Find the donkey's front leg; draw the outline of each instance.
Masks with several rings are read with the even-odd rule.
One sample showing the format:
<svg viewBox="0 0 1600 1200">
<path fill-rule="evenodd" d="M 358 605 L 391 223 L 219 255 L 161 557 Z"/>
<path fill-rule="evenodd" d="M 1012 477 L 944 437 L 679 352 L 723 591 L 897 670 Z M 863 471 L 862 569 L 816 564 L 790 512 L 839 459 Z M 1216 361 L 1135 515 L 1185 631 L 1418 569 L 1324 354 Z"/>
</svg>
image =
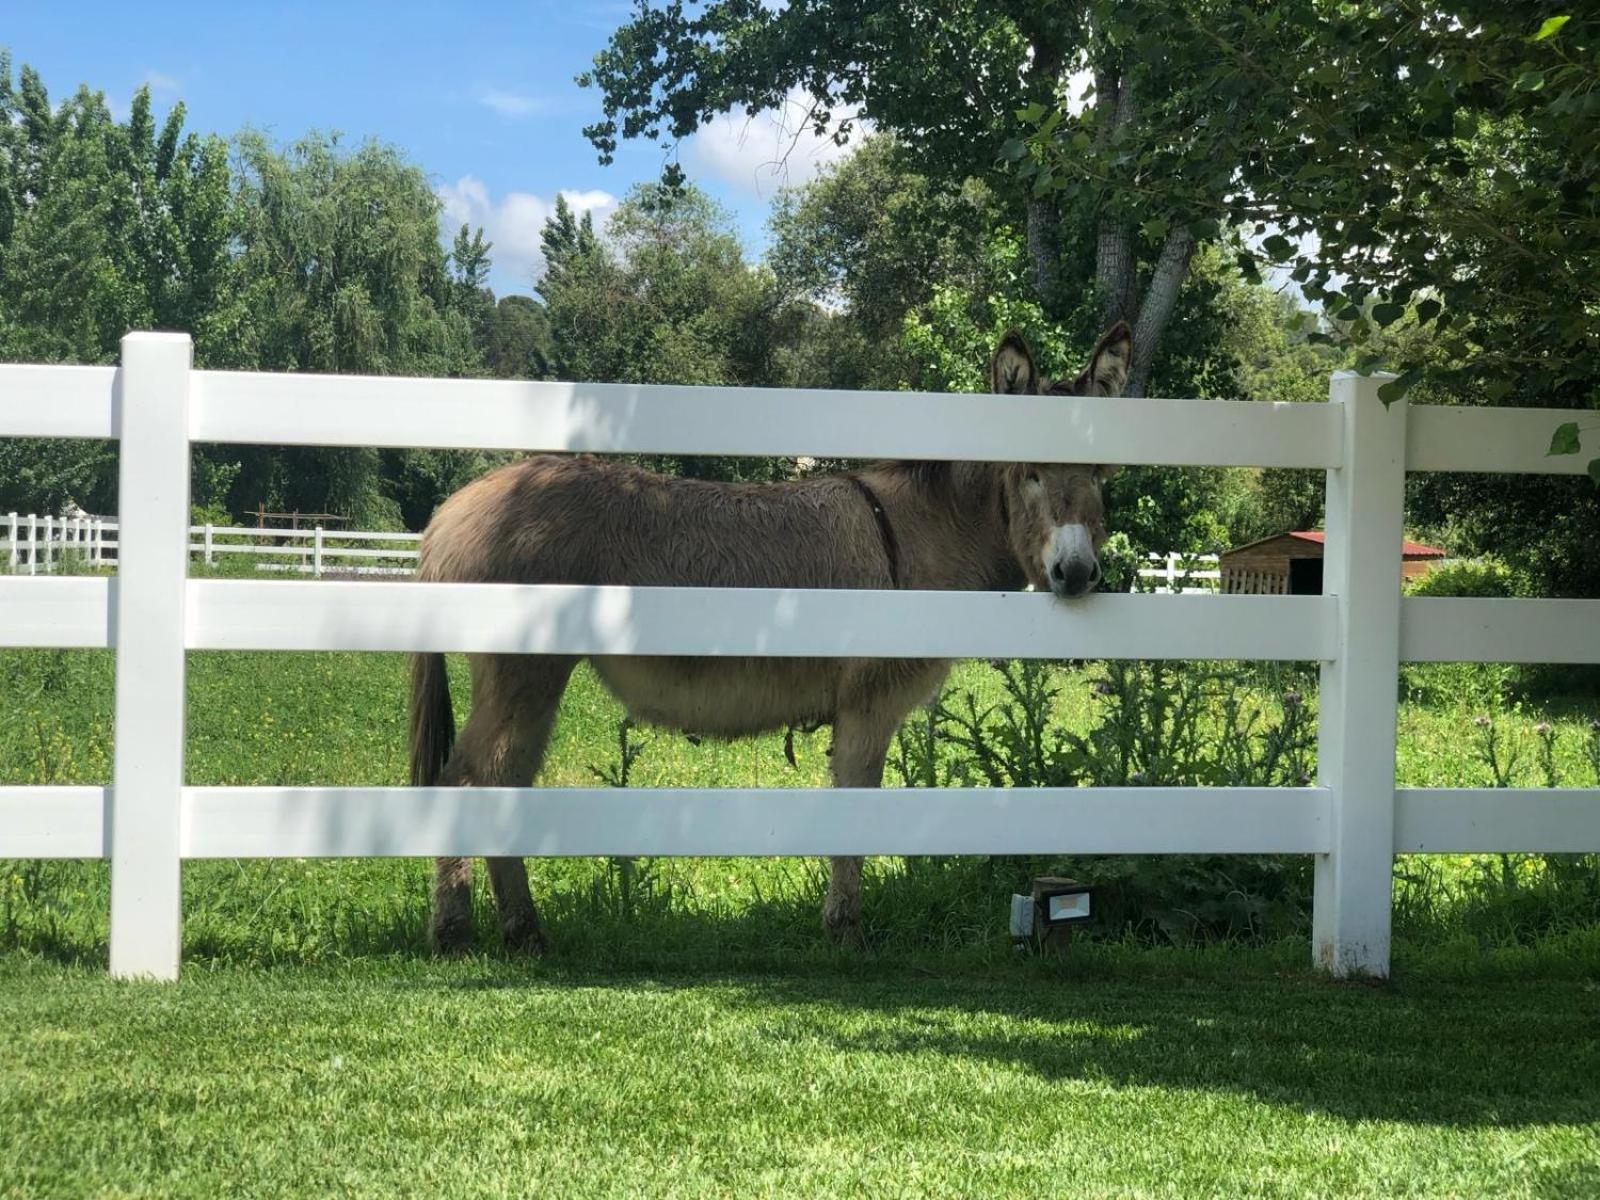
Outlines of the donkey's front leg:
<svg viewBox="0 0 1600 1200">
<path fill-rule="evenodd" d="M 832 770 L 834 787 L 880 787 L 887 748 L 899 721 L 875 712 L 840 712 L 834 723 Z M 838 944 L 856 947 L 865 947 L 860 904 L 860 883 L 864 859 L 860 856 L 833 856 L 830 861 L 830 882 L 823 909 L 823 924 L 828 936 Z"/>
</svg>

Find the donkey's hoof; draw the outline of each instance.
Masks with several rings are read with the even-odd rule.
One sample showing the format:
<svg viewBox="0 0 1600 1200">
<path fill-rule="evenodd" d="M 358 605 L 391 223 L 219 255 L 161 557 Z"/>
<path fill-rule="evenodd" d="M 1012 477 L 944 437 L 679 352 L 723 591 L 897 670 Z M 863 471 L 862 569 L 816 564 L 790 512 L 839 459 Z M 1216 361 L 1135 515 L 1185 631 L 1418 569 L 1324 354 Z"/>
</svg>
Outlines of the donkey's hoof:
<svg viewBox="0 0 1600 1200">
<path fill-rule="evenodd" d="M 502 944 L 508 951 L 542 957 L 548 953 L 550 947 L 548 937 L 541 923 L 537 919 L 508 922 L 502 926 Z"/>
<path fill-rule="evenodd" d="M 474 930 L 470 918 L 458 917 L 434 922 L 430 932 L 430 948 L 435 955 L 447 957 L 458 957 L 467 953 L 472 947 L 474 940 Z"/>
<path fill-rule="evenodd" d="M 852 950 L 866 950 L 867 943 L 859 914 L 825 914 L 823 923 L 825 931 L 830 941 L 840 947 Z"/>
</svg>

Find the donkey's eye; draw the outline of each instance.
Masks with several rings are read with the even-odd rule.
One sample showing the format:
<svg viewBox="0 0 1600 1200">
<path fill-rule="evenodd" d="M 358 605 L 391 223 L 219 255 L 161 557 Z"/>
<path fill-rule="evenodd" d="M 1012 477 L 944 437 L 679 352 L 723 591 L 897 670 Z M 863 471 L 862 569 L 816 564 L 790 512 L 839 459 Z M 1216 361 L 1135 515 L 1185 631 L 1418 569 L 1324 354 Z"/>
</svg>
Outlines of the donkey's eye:
<svg viewBox="0 0 1600 1200">
<path fill-rule="evenodd" d="M 1029 471 L 1025 476 L 1025 482 L 1030 484 L 1037 485 L 1042 483 L 1040 475 L 1034 471 Z"/>
</svg>

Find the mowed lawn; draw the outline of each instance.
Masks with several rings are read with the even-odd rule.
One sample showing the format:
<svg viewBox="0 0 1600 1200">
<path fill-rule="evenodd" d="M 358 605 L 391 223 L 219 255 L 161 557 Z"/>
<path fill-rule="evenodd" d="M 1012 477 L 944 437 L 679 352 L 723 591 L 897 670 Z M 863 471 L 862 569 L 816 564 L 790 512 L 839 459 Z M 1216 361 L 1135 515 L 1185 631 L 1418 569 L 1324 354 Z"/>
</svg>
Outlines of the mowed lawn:
<svg viewBox="0 0 1600 1200">
<path fill-rule="evenodd" d="M 0 959 L 0 1196 L 122 1196 L 1375 1196 L 1591 1197 L 1600 1193 L 1600 998 L 1593 982 L 1561 980 L 1349 986 L 1237 969 L 1224 958 L 1193 973 L 1156 971 L 1160 953 L 1120 970 L 1000 971 L 997 978 L 937 977 L 876 969 L 733 977 L 578 973 L 480 960 L 439 964 L 397 958 L 297 970 L 194 969 L 176 986 L 115 984 L 85 969 Z"/>
<path fill-rule="evenodd" d="M 871 952 L 836 952 L 819 935 L 820 865 L 812 860 L 640 860 L 630 870 L 592 858 L 533 864 L 556 949 L 543 963 L 500 957 L 481 888 L 479 953 L 461 962 L 434 962 L 425 952 L 427 864 L 411 860 L 204 862 L 186 865 L 184 979 L 172 986 L 112 983 L 104 974 L 108 875 L 102 863 L 0 863 L 0 1197 L 253 1196 L 1600 1196 L 1600 927 L 1560 929 L 1527 945 L 1488 946 L 1465 934 L 1400 947 L 1393 985 L 1338 985 L 1312 975 L 1305 938 L 1185 949 L 1109 940 L 1079 944 L 1065 960 L 1016 957 L 1004 941 L 1003 893 L 980 860 L 874 860 L 864 892 Z M 192 655 L 189 772 L 194 783 L 391 784 L 404 778 L 403 662 L 397 655 Z M 0 654 L 0 709 L 12 723 L 0 746 L 0 783 L 106 783 L 110 772 L 110 661 L 100 653 Z M 633 783 L 811 785 L 826 781 L 826 732 L 796 738 L 791 768 L 780 736 L 725 744 L 645 731 Z M 1475 700 L 1405 706 L 1401 774 L 1412 784 L 1483 783 L 1469 751 Z M 583 674 L 565 704 L 546 782 L 586 786 L 617 757 L 617 707 Z M 1569 706 L 1507 717 L 1507 730 L 1526 739 L 1541 715 L 1558 721 L 1575 772 L 1588 716 Z M 1064 669 L 1060 719 L 1081 728 L 1093 703 L 1084 673 Z M 957 681 L 997 700 L 993 671 L 969 664 Z"/>
</svg>

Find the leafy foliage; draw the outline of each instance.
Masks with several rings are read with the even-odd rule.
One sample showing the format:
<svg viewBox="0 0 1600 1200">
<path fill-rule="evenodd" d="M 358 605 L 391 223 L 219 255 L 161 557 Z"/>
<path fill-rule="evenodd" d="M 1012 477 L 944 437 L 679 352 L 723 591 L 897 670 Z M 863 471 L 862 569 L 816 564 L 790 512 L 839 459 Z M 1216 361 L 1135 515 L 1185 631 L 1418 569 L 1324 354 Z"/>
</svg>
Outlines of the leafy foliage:
<svg viewBox="0 0 1600 1200">
<path fill-rule="evenodd" d="M 727 214 L 698 189 L 643 185 L 634 189 L 611 218 L 604 242 L 595 234 L 588 214 L 578 222 L 562 199 L 542 234 L 547 267 L 539 287 L 554 340 L 555 372 L 566 379 L 714 385 L 757 385 L 767 382 L 775 340 L 777 300 L 770 274 L 747 265 Z M 714 457 L 651 456 L 651 465 L 688 475 L 743 478 L 770 476 L 778 467 Z"/>
<path fill-rule="evenodd" d="M 1240 254 L 1247 277 L 1274 262 L 1339 323 L 1339 334 L 1364 346 L 1408 314 L 1431 331 L 1437 353 L 1398 359 L 1404 371 L 1391 396 L 1422 379 L 1542 404 L 1593 404 L 1600 378 L 1600 287 L 1588 267 L 1600 251 L 1600 70 L 1594 44 L 1600 25 L 1588 11 L 1550 16 L 1546 5 L 1479 0 L 1437 4 L 1408 0 L 1356 5 L 1324 0 L 1255 5 L 1206 0 L 1137 4 L 1100 0 L 1089 20 L 1119 53 L 1126 77 L 1146 101 L 1134 121 L 1108 128 L 1102 103 L 1075 113 L 1062 104 L 1036 104 L 1018 113 L 1027 130 L 1008 149 L 1036 188 L 1130 215 L 1141 213 L 1147 229 L 1184 223 L 1202 237 L 1221 224 L 1248 229 L 1257 249 Z"/>
<path fill-rule="evenodd" d="M 998 665 L 1005 698 L 985 703 L 971 690 L 945 697 L 898 734 L 890 764 L 907 786 L 1077 787 L 1178 786 L 1305 786 L 1313 773 L 1315 714 L 1301 689 L 1305 682 L 1293 669 L 1282 671 L 1277 704 L 1246 700 L 1260 673 L 1202 664 L 1108 662 L 1087 683 L 1100 707 L 1086 734 L 1072 732 L 1057 719 L 1061 679 L 1053 665 L 1034 661 Z M 1028 859 L 1008 865 L 1008 873 L 1020 882 L 1030 875 L 1065 874 L 1096 884 L 1103 921 L 1141 936 L 1184 941 L 1196 936 L 1241 936 L 1299 928 L 1309 912 L 1309 872 L 1304 861 L 1274 856 L 1081 856 Z"/>
</svg>

